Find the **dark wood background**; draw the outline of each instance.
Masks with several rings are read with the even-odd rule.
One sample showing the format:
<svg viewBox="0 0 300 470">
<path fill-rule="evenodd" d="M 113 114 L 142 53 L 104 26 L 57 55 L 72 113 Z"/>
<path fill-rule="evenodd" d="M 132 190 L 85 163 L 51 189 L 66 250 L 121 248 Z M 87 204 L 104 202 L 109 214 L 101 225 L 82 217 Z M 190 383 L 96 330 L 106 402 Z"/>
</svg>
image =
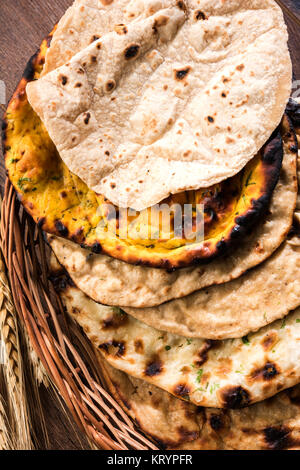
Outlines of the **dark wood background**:
<svg viewBox="0 0 300 470">
<path fill-rule="evenodd" d="M 9 100 L 20 78 L 28 60 L 36 51 L 44 37 L 51 31 L 53 26 L 60 18 L 68 6 L 72 4 L 73 0 L 0 0 L 0 79 L 6 83 L 6 100 Z M 41 393 L 52 449 L 74 449 L 87 448 L 87 445 L 81 437 L 76 435 L 69 422 L 61 411 L 59 406 L 50 393 L 43 389 Z M 282 0 L 290 35 L 290 49 L 294 66 L 294 78 L 300 80 L 300 0 Z M 0 168 L 0 184 L 3 185 L 5 178 L 5 172 L 1 157 Z M 290 10 L 299 15 L 299 24 L 289 15 Z M 0 105 L 2 114 L 5 106 Z"/>
</svg>

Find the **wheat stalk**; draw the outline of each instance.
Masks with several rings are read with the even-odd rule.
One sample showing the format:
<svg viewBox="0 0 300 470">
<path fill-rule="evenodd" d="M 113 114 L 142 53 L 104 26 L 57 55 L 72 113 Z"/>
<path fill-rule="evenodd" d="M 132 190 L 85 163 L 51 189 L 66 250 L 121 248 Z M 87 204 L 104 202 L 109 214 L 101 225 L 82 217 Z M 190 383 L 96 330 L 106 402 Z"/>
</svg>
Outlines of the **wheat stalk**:
<svg viewBox="0 0 300 470">
<path fill-rule="evenodd" d="M 9 421 L 5 407 L 5 399 L 0 393 L 0 450 L 12 450 L 13 446 L 11 441 L 10 434 Z M 0 390 L 4 390 L 5 388 L 5 382 L 3 374 L 3 366 L 0 366 Z"/>
<path fill-rule="evenodd" d="M 0 258 L 0 330 L 2 341 L 4 345 L 4 362 L 3 372 L 6 384 L 7 392 L 8 418 L 10 424 L 11 438 L 14 449 L 32 449 L 33 446 L 30 429 L 30 424 L 24 383 L 22 357 L 19 340 L 17 319 L 5 271 L 5 267 L 2 258 Z"/>
</svg>

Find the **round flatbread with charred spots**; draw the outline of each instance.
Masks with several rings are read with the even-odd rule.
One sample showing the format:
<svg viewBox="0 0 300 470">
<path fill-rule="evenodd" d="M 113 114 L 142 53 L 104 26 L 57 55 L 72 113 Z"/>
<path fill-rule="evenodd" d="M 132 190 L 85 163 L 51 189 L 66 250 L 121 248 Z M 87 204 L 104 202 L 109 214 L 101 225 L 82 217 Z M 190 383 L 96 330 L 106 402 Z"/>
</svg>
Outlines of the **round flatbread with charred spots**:
<svg viewBox="0 0 300 470">
<path fill-rule="evenodd" d="M 142 211 L 159 203 L 171 195 L 201 188 L 208 188 L 239 173 L 259 151 L 279 124 L 291 91 L 292 69 L 287 44 L 287 30 L 281 10 L 273 0 L 239 1 L 229 0 L 220 8 L 219 0 L 211 0 L 204 10 L 207 20 L 198 20 L 198 0 L 164 0 L 163 2 L 132 0 L 124 10 L 124 17 L 130 20 L 134 11 L 134 21 L 126 21 L 126 35 L 112 25 L 112 32 L 99 31 L 101 37 L 76 54 L 62 66 L 48 73 L 38 80 L 28 84 L 26 89 L 29 101 L 43 122 L 66 165 L 92 189 L 118 207 Z"/>
<path fill-rule="evenodd" d="M 283 119 L 281 130 L 284 142 L 284 159 L 280 179 L 274 191 L 268 212 L 251 233 L 243 237 L 242 243 L 226 256 L 220 257 L 205 265 L 169 271 L 152 268 L 133 266 L 105 255 L 91 255 L 89 251 L 79 247 L 73 242 L 53 236 L 48 237 L 51 246 L 60 262 L 70 274 L 75 284 L 89 296 L 96 301 L 104 304 L 139 308 L 155 306 L 176 298 L 181 298 L 195 291 L 212 285 L 225 283 L 241 276 L 244 272 L 266 260 L 281 244 L 287 236 L 292 224 L 297 195 L 296 160 L 296 138 L 290 120 L 287 115 Z"/>
<path fill-rule="evenodd" d="M 68 313 L 83 329 L 95 347 L 111 365 L 135 377 L 155 385 L 181 399 L 192 402 L 198 406 L 236 409 L 245 407 L 275 395 L 279 391 L 299 383 L 300 377 L 300 352 L 298 346 L 300 335 L 299 308 L 292 312 L 284 320 L 279 320 L 246 337 L 233 340 L 214 341 L 206 339 L 194 339 L 165 332 L 157 328 L 148 326 L 116 307 L 107 307 L 93 301 L 71 283 L 64 281 L 60 289 L 60 296 Z M 65 280 L 66 274 L 55 259 L 52 270 L 58 290 L 60 275 Z"/>
<path fill-rule="evenodd" d="M 5 119 L 4 141 L 5 149 L 5 161 L 9 176 L 24 206 L 43 230 L 56 235 L 67 238 L 97 254 L 107 254 L 131 264 L 149 266 L 170 269 L 198 264 L 224 254 L 226 250 L 238 242 L 261 218 L 263 213 L 267 209 L 280 173 L 282 154 L 279 133 L 275 134 L 269 142 L 240 174 L 231 179 L 206 190 L 190 191 L 170 198 L 166 203 L 170 205 L 177 202 L 183 207 L 188 200 L 194 204 L 204 202 L 205 224 L 206 233 L 204 241 L 191 244 L 190 240 L 184 238 L 180 240 L 172 232 L 159 239 L 143 239 L 140 244 L 135 244 L 131 238 L 121 238 L 111 231 L 116 225 L 101 208 L 107 207 L 107 201 L 92 191 L 77 177 L 71 173 L 59 157 L 55 147 L 41 122 L 28 103 L 25 90 L 28 81 L 40 77 L 50 39 L 44 41 L 39 52 L 33 58 L 9 105 Z M 144 217 L 148 217 L 148 210 L 144 213 L 139 213 L 133 221 L 133 231 Z M 222 192 L 230 194 L 225 206 L 222 199 L 218 198 Z M 150 225 L 146 230 L 156 228 Z M 105 227 L 105 234 L 101 228 Z"/>
<path fill-rule="evenodd" d="M 300 450 L 300 386 L 286 390 L 269 399 L 246 408 L 236 410 L 204 409 L 183 401 L 158 388 L 139 379 L 134 378 L 112 367 L 99 356 L 100 365 L 103 372 L 108 389 L 115 399 L 144 432 L 153 439 L 162 449 L 175 450 Z"/>
</svg>

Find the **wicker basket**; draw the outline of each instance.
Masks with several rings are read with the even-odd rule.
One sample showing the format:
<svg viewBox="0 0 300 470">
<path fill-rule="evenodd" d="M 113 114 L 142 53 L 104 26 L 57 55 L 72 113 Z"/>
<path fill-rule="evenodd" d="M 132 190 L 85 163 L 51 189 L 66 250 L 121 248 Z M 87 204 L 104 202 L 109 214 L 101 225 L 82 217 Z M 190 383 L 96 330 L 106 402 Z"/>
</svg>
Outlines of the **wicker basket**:
<svg viewBox="0 0 300 470">
<path fill-rule="evenodd" d="M 106 390 L 97 356 L 92 346 L 79 328 L 67 315 L 49 277 L 48 262 L 50 251 L 44 239 L 41 231 L 22 207 L 11 184 L 7 179 L 5 187 L 2 210 L 0 239 L 15 307 L 21 321 L 27 330 L 30 340 L 48 375 L 54 384 L 78 426 L 100 450 L 155 450 L 159 448 L 146 437 L 137 430 L 132 422 L 122 409 Z"/>
</svg>

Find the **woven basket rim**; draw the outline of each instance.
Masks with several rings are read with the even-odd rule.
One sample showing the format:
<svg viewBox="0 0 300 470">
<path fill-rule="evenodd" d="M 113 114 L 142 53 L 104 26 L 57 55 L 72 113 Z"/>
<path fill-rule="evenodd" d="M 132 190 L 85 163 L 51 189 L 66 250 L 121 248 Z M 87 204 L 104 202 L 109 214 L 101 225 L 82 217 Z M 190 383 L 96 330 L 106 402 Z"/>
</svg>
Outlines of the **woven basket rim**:
<svg viewBox="0 0 300 470">
<path fill-rule="evenodd" d="M 78 427 L 96 447 L 102 450 L 159 450 L 159 447 L 140 431 L 130 418 L 107 390 L 98 357 L 92 345 L 75 322 L 67 314 L 51 281 L 48 262 L 50 249 L 46 243 L 42 232 L 20 203 L 13 186 L 7 177 L 6 181 L 1 212 L 0 235 L 0 243 L 6 267 L 16 311 L 28 334 L 32 345 L 51 380 L 57 389 Z"/>
</svg>

